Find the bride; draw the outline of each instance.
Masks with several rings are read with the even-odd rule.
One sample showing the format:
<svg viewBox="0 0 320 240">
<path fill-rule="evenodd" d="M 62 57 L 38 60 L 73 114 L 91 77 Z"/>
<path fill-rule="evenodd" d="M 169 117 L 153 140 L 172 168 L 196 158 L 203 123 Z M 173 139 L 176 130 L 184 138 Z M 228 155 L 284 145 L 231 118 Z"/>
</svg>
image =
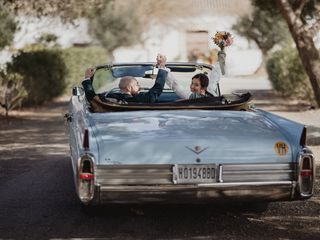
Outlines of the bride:
<svg viewBox="0 0 320 240">
<path fill-rule="evenodd" d="M 189 90 L 185 89 L 179 85 L 173 74 L 169 72 L 166 79 L 166 83 L 180 98 L 185 99 L 193 99 L 205 97 L 210 97 L 219 95 L 217 86 L 220 80 L 221 76 L 225 74 L 225 62 L 226 54 L 224 50 L 225 47 L 230 46 L 233 42 L 233 40 L 230 33 L 226 32 L 217 32 L 213 39 L 215 44 L 217 44 L 221 49 L 218 53 L 218 62 L 212 65 L 212 70 L 208 78 L 207 74 L 200 73 L 193 76 L 191 82 Z M 165 67 L 162 63 L 166 61 L 166 56 L 159 54 L 157 58 L 157 64 L 160 68 Z"/>
</svg>

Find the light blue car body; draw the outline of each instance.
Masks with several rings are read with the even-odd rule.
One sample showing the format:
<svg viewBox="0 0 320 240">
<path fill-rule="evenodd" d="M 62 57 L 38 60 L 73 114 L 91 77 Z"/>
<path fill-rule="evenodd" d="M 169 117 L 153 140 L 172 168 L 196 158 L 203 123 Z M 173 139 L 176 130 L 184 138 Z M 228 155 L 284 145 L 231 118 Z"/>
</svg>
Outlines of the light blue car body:
<svg viewBox="0 0 320 240">
<path fill-rule="evenodd" d="M 213 110 L 145 110 L 95 113 L 91 111 L 83 93 L 72 96 L 69 107 L 69 126 L 71 157 L 76 188 L 82 202 L 86 204 L 116 202 L 156 202 L 160 201 L 179 202 L 187 196 L 189 202 L 196 202 L 202 200 L 260 200 L 264 201 L 305 199 L 311 197 L 313 193 L 314 175 L 309 175 L 306 179 L 302 161 L 311 162 L 310 171 L 314 173 L 314 160 L 311 151 L 306 147 L 304 142 L 305 126 L 265 111 L 254 109 L 247 111 Z M 175 179 L 178 173 L 176 169 L 180 166 L 197 166 L 213 166 L 216 170 L 216 179 L 211 183 L 206 182 L 186 183 L 180 184 Z M 83 175 L 83 164 L 86 161 L 90 162 L 90 175 Z M 284 153 L 280 155 L 277 149 L 277 142 L 286 146 Z"/>
</svg>

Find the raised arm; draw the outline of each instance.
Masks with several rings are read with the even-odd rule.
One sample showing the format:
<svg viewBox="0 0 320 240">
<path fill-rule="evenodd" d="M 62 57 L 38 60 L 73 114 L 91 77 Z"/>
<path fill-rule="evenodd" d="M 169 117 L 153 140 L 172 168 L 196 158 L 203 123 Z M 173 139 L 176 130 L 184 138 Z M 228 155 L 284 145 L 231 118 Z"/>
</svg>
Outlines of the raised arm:
<svg viewBox="0 0 320 240">
<path fill-rule="evenodd" d="M 216 96 L 219 95 L 217 87 L 221 77 L 221 75 L 225 75 L 225 65 L 226 54 L 224 51 L 225 47 L 231 46 L 233 43 L 233 38 L 231 34 L 231 33 L 224 31 L 220 32 L 217 32 L 213 38 L 212 38 L 215 44 L 221 49 L 218 53 L 218 61 L 217 63 L 213 65 L 213 68 L 211 73 L 209 77 L 209 85 L 207 91 Z"/>
<path fill-rule="evenodd" d="M 217 63 L 213 64 L 211 74 L 210 72 L 209 79 L 209 84 L 207 90 L 207 91 L 215 96 L 217 96 L 219 95 L 218 88 L 217 86 L 220 80 L 222 75 L 225 75 L 225 65 L 226 53 L 223 51 L 225 50 L 222 50 L 218 52 L 218 59 Z"/>
<path fill-rule="evenodd" d="M 184 99 L 188 99 L 191 93 L 191 91 L 189 90 L 187 90 L 180 86 L 177 81 L 173 74 L 169 71 L 168 76 L 167 74 L 166 82 L 167 86 L 173 90 L 180 98 Z M 166 56 L 159 54 L 158 53 L 157 60 L 157 66 L 161 69 L 165 68 Z"/>
<path fill-rule="evenodd" d="M 85 78 L 82 82 L 83 87 L 85 92 L 85 95 L 88 101 L 91 101 L 96 95 L 96 94 L 93 88 L 92 83 L 92 78 L 94 73 L 94 69 L 92 68 L 87 68 L 85 72 Z"/>
<path fill-rule="evenodd" d="M 164 69 L 160 69 L 158 72 L 157 77 L 155 83 L 151 89 L 146 93 L 143 96 L 144 100 L 143 101 L 139 100 L 142 102 L 152 103 L 157 102 L 163 90 L 165 84 L 165 80 L 167 76 L 168 72 Z M 137 98 L 138 100 L 140 96 L 138 94 Z"/>
<path fill-rule="evenodd" d="M 175 77 L 174 76 L 170 71 L 166 79 L 166 83 L 180 98 L 185 99 L 189 99 L 190 95 L 191 95 L 191 91 L 187 89 L 185 89 L 179 85 Z"/>
<path fill-rule="evenodd" d="M 158 55 L 156 59 L 157 60 L 157 64 L 160 68 L 157 75 L 155 82 L 152 88 L 146 93 L 140 93 L 134 97 L 136 102 L 140 102 L 153 103 L 157 102 L 163 90 L 165 83 L 165 81 L 167 77 L 168 71 L 165 67 L 166 61 L 166 57 L 162 55 Z"/>
</svg>

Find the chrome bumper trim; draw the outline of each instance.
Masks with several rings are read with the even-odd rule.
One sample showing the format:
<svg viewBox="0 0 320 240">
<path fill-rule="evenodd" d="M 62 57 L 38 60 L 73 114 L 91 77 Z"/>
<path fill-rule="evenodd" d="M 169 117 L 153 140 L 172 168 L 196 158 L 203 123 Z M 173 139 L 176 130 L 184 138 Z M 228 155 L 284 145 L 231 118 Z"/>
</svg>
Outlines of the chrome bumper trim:
<svg viewBox="0 0 320 240">
<path fill-rule="evenodd" d="M 101 191 L 154 191 L 152 192 L 161 191 L 177 191 L 202 189 L 213 188 L 219 189 L 224 188 L 235 188 L 234 190 L 238 190 L 236 188 L 243 187 L 265 187 L 280 186 L 295 187 L 296 183 L 291 181 L 284 181 L 280 182 L 250 182 L 228 183 L 209 183 L 190 185 L 171 185 L 149 186 L 102 186 L 100 187 Z"/>
<path fill-rule="evenodd" d="M 218 183 L 202 184 L 198 184 L 199 187 L 219 187 L 217 188 L 224 187 L 233 187 L 250 186 L 269 186 L 286 185 L 292 185 L 295 183 L 291 181 L 282 181 L 280 182 L 248 182 L 230 183 Z"/>
<path fill-rule="evenodd" d="M 295 188 L 296 182 L 284 181 L 282 182 L 252 182 L 230 183 L 217 183 L 209 184 L 187 185 L 174 185 L 134 186 L 101 186 L 99 194 L 101 203 L 184 203 L 202 203 L 232 201 L 266 201 L 293 200 L 292 189 Z"/>
</svg>

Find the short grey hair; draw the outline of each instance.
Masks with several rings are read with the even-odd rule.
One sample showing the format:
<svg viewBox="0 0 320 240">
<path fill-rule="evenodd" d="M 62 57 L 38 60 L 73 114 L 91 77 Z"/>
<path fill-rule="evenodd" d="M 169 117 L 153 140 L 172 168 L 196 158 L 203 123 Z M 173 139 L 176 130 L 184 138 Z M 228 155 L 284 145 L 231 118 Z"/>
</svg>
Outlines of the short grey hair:
<svg viewBox="0 0 320 240">
<path fill-rule="evenodd" d="M 119 88 L 122 89 L 126 89 L 133 84 L 134 81 L 137 81 L 134 77 L 130 76 L 124 76 L 126 77 L 122 77 L 119 83 Z"/>
</svg>

